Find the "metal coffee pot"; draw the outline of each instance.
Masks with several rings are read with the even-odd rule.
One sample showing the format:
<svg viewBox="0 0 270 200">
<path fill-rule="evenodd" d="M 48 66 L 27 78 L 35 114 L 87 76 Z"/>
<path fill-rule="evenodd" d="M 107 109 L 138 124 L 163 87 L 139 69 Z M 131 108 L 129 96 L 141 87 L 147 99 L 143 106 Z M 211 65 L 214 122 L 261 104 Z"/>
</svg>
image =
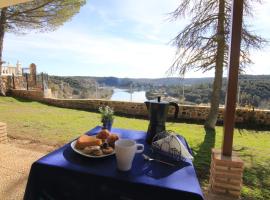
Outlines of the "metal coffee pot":
<svg viewBox="0 0 270 200">
<path fill-rule="evenodd" d="M 148 114 L 150 122 L 148 128 L 146 139 L 147 143 L 150 144 L 151 144 L 153 139 L 156 134 L 166 130 L 165 125 L 168 112 L 169 106 L 173 106 L 175 107 L 175 111 L 174 118 L 176 119 L 178 115 L 179 109 L 178 103 L 172 102 L 161 101 L 161 97 L 158 97 L 157 100 L 153 100 L 147 101 L 145 102 L 148 112 Z"/>
</svg>

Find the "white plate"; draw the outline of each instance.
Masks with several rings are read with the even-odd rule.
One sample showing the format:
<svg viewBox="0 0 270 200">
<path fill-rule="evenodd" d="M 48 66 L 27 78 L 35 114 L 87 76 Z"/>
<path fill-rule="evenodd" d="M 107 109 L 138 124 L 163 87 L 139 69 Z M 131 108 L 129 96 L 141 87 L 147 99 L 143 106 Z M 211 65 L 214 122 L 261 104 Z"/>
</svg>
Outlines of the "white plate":
<svg viewBox="0 0 270 200">
<path fill-rule="evenodd" d="M 86 157 L 93 158 L 102 158 L 110 156 L 115 154 L 115 151 L 114 151 L 110 154 L 104 154 L 100 156 L 95 156 L 87 154 L 83 152 L 82 151 L 75 148 L 75 143 L 76 145 L 77 140 L 73 141 L 71 144 L 71 148 L 77 153 L 82 155 Z"/>
</svg>

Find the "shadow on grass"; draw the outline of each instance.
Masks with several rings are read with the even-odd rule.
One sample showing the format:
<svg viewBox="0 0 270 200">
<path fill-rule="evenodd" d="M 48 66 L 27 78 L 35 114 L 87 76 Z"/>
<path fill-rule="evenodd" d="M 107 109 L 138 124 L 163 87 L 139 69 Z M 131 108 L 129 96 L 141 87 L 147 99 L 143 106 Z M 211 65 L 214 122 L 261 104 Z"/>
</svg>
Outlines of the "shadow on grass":
<svg viewBox="0 0 270 200">
<path fill-rule="evenodd" d="M 196 154 L 194 157 L 194 164 L 196 168 L 198 177 L 201 183 L 204 180 L 209 178 L 209 173 L 211 161 L 211 150 L 215 145 L 215 143 L 216 131 L 211 129 L 212 130 L 208 129 L 205 128 L 205 134 L 203 142 L 200 144 L 198 150 L 194 150 Z"/>
<path fill-rule="evenodd" d="M 11 96 L 13 98 L 20 102 L 24 102 L 25 103 L 29 102 L 33 102 L 33 100 L 29 100 L 29 99 L 22 98 Z"/>
</svg>

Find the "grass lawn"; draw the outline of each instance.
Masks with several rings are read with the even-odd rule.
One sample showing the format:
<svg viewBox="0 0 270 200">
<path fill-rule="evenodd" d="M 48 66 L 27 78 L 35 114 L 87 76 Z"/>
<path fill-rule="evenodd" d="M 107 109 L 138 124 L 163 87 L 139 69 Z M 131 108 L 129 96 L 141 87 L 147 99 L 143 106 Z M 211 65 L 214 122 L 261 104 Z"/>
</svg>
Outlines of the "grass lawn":
<svg viewBox="0 0 270 200">
<path fill-rule="evenodd" d="M 100 124 L 100 115 L 96 113 L 67 109 L 59 108 L 25 100 L 8 97 L 0 97 L 0 121 L 8 123 L 8 134 L 13 137 L 18 138 L 25 138 L 51 144 L 62 144 L 67 142 L 94 127 Z M 245 162 L 244 181 L 242 192 L 243 199 L 250 199 L 263 200 L 270 199 L 270 131 L 260 131 L 236 130 L 234 137 L 234 150 L 238 152 L 241 157 Z M 206 132 L 202 125 L 182 123 L 167 123 L 167 129 L 175 131 L 183 135 L 187 140 L 194 152 L 194 163 L 201 183 L 205 188 L 208 182 L 210 159 L 210 153 L 212 147 L 220 148 L 222 139 L 222 127 L 217 127 L 215 132 Z M 134 119 L 117 116 L 113 126 L 126 129 L 147 130 L 148 120 Z"/>
</svg>

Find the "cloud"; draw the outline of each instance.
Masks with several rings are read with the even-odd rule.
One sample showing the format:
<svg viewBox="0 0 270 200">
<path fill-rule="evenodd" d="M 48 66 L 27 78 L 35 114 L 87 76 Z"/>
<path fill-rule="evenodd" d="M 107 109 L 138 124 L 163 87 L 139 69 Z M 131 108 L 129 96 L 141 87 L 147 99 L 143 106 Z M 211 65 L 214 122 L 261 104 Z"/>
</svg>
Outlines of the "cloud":
<svg viewBox="0 0 270 200">
<path fill-rule="evenodd" d="M 268 48 L 264 48 L 263 51 L 251 51 L 251 59 L 255 63 L 247 67 L 245 73 L 248 74 L 252 74 L 256 75 L 261 74 L 269 74 L 270 72 L 269 55 L 270 57 L 270 47 L 266 47 Z"/>
<path fill-rule="evenodd" d="M 106 72 L 112 72 L 111 68 L 121 77 L 129 76 L 136 77 L 156 77 L 164 75 L 172 62 L 174 54 L 174 49 L 164 44 L 155 44 L 140 42 L 114 37 L 94 36 L 68 30 L 60 30 L 56 32 L 45 34 L 31 34 L 24 36 L 16 36 L 10 35 L 6 38 L 5 57 L 9 54 L 14 53 L 19 55 L 23 49 L 27 51 L 27 56 L 35 61 L 35 58 L 42 58 L 41 62 L 47 62 L 51 65 L 54 61 L 58 63 L 58 60 L 63 60 L 64 65 L 67 65 L 66 60 L 72 60 L 68 66 L 68 67 L 72 68 L 80 66 L 81 74 L 77 70 L 77 75 L 84 75 L 87 70 L 89 74 L 96 73 L 96 75 L 113 75 Z M 56 70 L 61 64 L 60 62 L 51 73 L 55 73 L 60 70 Z M 94 71 L 96 72 L 91 71 L 91 66 L 100 67 Z"/>
<path fill-rule="evenodd" d="M 108 29 L 115 28 L 122 28 L 129 33 L 129 37 L 136 37 L 140 39 L 146 39 L 164 43 L 172 39 L 185 23 L 174 22 L 169 22 L 168 20 L 170 17 L 169 13 L 176 9 L 180 1 L 176 0 L 165 1 L 163 0 L 135 0 L 114 0 L 105 2 L 101 1 L 95 1 L 91 2 L 86 6 L 85 10 L 90 11 L 87 18 L 91 19 L 92 14 L 99 17 L 102 22 L 107 25 Z"/>
</svg>

